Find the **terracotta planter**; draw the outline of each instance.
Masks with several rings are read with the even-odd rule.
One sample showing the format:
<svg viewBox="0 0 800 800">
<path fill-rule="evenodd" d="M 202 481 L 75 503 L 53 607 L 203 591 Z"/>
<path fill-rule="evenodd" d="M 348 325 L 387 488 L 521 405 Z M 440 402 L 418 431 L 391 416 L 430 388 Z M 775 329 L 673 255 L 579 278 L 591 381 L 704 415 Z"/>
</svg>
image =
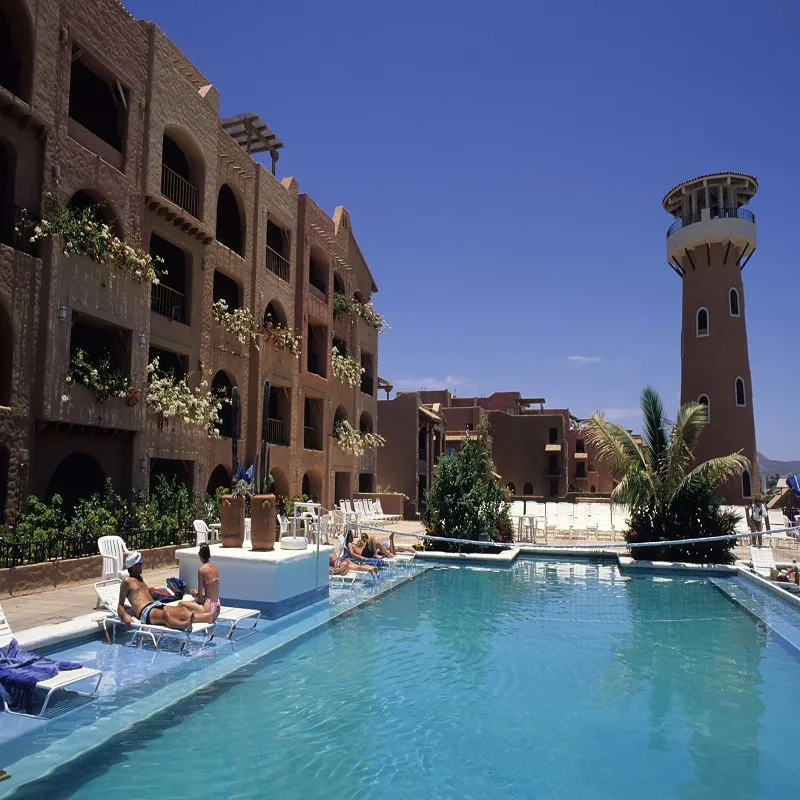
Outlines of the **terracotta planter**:
<svg viewBox="0 0 800 800">
<path fill-rule="evenodd" d="M 221 499 L 221 543 L 223 547 L 242 547 L 245 533 L 245 496 L 224 495 Z"/>
<path fill-rule="evenodd" d="M 253 551 L 270 551 L 274 549 L 276 534 L 276 500 L 275 495 L 270 494 L 266 495 L 256 495 L 251 498 L 251 545 Z"/>
</svg>

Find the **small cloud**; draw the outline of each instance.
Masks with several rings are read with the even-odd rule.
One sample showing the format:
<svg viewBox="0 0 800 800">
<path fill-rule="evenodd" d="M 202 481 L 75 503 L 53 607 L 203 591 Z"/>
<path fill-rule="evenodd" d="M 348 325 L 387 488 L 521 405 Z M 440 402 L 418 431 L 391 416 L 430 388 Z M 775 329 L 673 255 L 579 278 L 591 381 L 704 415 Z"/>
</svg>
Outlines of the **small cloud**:
<svg viewBox="0 0 800 800">
<path fill-rule="evenodd" d="M 573 364 L 580 365 L 592 364 L 601 362 L 603 360 L 601 357 L 593 356 L 576 355 L 568 356 L 568 361 Z"/>
<path fill-rule="evenodd" d="M 399 390 L 415 390 L 454 389 L 467 387 L 472 385 L 465 378 L 457 376 L 447 375 L 442 377 L 429 376 L 416 378 L 417 377 L 406 378 L 400 379 L 393 382 L 395 388 Z"/>
</svg>

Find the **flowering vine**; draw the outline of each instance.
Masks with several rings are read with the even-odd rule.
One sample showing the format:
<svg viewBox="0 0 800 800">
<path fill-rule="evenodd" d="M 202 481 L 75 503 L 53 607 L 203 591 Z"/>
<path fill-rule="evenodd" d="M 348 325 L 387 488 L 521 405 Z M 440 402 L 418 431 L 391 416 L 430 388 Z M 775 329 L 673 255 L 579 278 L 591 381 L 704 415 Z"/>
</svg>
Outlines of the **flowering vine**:
<svg viewBox="0 0 800 800">
<path fill-rule="evenodd" d="M 300 351 L 300 337 L 295 335 L 291 329 L 278 324 L 274 324 L 268 320 L 262 331 L 265 337 L 276 349 L 283 350 L 287 350 L 297 357 Z"/>
<path fill-rule="evenodd" d="M 251 339 L 258 349 L 256 328 L 254 319 L 249 309 L 243 308 L 229 311 L 226 299 L 221 299 L 212 304 L 213 318 L 227 331 L 236 337 L 240 343 L 245 344 Z"/>
<path fill-rule="evenodd" d="M 356 429 L 346 420 L 341 420 L 334 425 L 333 436 L 342 450 L 350 455 L 360 456 L 370 449 L 375 449 L 385 444 L 385 439 L 379 435 L 369 432 L 363 432 Z"/>
<path fill-rule="evenodd" d="M 94 393 L 97 401 L 101 403 L 111 398 L 118 397 L 128 397 L 128 405 L 135 405 L 138 401 L 138 395 L 131 385 L 129 380 L 122 370 L 112 364 L 110 354 L 105 354 L 96 361 L 92 361 L 82 349 L 77 349 L 70 359 L 65 381 L 68 386 L 79 384 L 86 386 Z M 132 402 L 132 396 L 136 396 L 136 402 Z"/>
<path fill-rule="evenodd" d="M 380 334 L 389 328 L 384 318 L 375 310 L 371 300 L 361 301 L 339 292 L 335 292 L 333 303 L 334 320 L 349 317 L 351 322 L 357 316 L 362 318 L 368 326 L 375 328 Z"/>
<path fill-rule="evenodd" d="M 92 206 L 82 209 L 74 209 L 63 203 L 53 193 L 47 193 L 45 202 L 46 216 L 35 226 L 31 242 L 55 236 L 61 237 L 64 243 L 64 255 L 69 256 L 75 254 L 86 255 L 97 263 L 130 275 L 136 281 L 158 284 L 160 276 L 165 272 L 159 267 L 164 263 L 162 259 L 128 243 L 114 234 L 110 226 L 99 219 L 99 206 Z"/>
<path fill-rule="evenodd" d="M 335 345 L 332 349 L 332 372 L 340 381 L 353 387 L 359 385 L 361 377 L 365 370 L 357 359 L 347 353 L 341 353 Z"/>
<path fill-rule="evenodd" d="M 147 367 L 148 381 L 146 401 L 151 410 L 166 419 L 177 418 L 188 424 L 205 425 L 210 438 L 219 438 L 218 426 L 222 423 L 220 415 L 223 404 L 230 401 L 214 390 L 208 390 L 207 381 L 202 381 L 195 390 L 190 388 L 186 377 L 178 379 L 170 375 L 162 375 L 159 371 L 159 359 L 155 358 Z"/>
</svg>

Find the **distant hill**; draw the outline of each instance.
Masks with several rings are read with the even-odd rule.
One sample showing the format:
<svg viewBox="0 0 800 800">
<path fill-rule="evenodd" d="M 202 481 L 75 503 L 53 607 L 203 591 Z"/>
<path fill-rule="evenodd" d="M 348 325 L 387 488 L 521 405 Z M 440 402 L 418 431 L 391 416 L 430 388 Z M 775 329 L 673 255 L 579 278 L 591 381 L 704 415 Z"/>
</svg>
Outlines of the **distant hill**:
<svg viewBox="0 0 800 800">
<path fill-rule="evenodd" d="M 800 461 L 783 461 L 771 460 L 759 452 L 758 455 L 760 469 L 760 473 L 767 476 L 778 475 L 786 475 L 800 471 Z"/>
</svg>

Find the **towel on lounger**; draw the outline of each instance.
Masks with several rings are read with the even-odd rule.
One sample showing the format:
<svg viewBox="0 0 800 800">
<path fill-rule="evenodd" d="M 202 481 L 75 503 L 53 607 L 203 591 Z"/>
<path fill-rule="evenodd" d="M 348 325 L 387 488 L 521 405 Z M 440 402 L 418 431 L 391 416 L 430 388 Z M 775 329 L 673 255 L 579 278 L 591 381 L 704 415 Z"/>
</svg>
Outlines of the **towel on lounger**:
<svg viewBox="0 0 800 800">
<path fill-rule="evenodd" d="M 54 677 L 62 670 L 71 670 L 80 669 L 82 665 L 77 663 L 46 658 L 40 655 L 22 650 L 15 638 L 8 645 L 0 648 L 0 696 L 14 710 L 22 709 L 27 713 L 31 713 L 33 698 L 33 692 L 37 683 Z"/>
</svg>

